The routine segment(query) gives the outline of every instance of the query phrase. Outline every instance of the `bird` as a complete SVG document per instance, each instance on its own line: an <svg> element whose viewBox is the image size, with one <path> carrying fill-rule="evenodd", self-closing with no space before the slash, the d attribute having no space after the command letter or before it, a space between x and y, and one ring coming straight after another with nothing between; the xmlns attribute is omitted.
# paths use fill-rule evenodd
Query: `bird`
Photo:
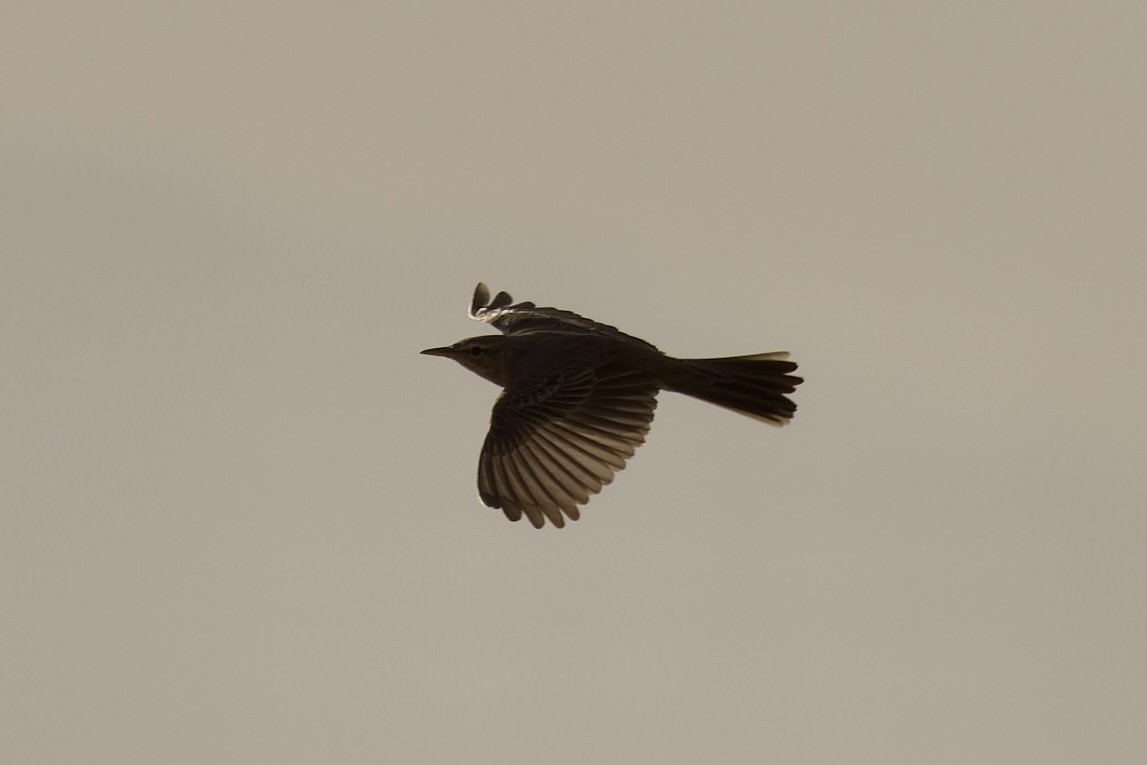
<svg viewBox="0 0 1147 765"><path fill-rule="evenodd" d="M502 510L508 520L519 521L524 515L536 529L548 522L558 528L581 517L579 508L611 481L646 439L661 389L684 394L778 427L790 422L797 406L788 396L804 379L790 374L798 368L785 351L722 358L674 359L646 341L566 310L514 301L505 290L493 296L484 283L477 284L470 303L469 317L497 328L502 334L471 337L448 346L423 349L422 354L449 358L503 389L493 405L489 429L480 454L477 480L480 499L486 506Z"/></svg>

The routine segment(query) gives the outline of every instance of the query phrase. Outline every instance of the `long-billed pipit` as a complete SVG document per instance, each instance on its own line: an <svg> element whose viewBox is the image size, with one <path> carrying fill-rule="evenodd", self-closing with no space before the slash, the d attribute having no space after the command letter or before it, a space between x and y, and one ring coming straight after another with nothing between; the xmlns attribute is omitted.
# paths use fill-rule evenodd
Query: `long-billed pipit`
<svg viewBox="0 0 1147 765"><path fill-rule="evenodd" d="M477 284L470 307L470 318L491 324L504 334L469 338L446 347L426 349L421 353L447 357L504 389L493 406L490 428L481 452L478 471L478 491L485 505L500 509L514 522L524 515L539 529L547 519L557 528L580 517L578 508L622 470L648 432L660 389L682 393L777 426L787 424L797 407L787 396L803 379L789 374L798 368L785 351L715 359L676 359L665 354L647 342L567 311L523 302L515 304L505 291L492 298L485 284Z"/></svg>

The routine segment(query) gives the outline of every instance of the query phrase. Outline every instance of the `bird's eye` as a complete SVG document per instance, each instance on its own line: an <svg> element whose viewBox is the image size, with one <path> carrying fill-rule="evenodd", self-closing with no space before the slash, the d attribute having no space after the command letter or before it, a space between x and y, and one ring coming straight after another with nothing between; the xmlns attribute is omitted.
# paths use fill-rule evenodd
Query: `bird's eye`
<svg viewBox="0 0 1147 765"><path fill-rule="evenodd" d="M479 346L474 346L469 349L470 355L476 357L482 355L483 349Z"/></svg>

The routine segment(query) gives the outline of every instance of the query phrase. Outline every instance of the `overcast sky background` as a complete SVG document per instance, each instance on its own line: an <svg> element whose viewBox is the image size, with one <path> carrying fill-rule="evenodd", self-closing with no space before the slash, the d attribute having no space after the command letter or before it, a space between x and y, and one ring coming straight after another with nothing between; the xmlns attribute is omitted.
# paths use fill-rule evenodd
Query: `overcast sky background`
<svg viewBox="0 0 1147 765"><path fill-rule="evenodd" d="M1142 3L594 3L17 2L0 13L0 609L0 761L15 763L583 763L588 762L1059 763L1147 761L1147 509L1144 381L1147 377L1147 18ZM806 378L794 424L781 430L664 393L649 440L618 479L563 531L512 524L477 502L474 471L496 389L458 366L416 352L487 331L464 314L475 281L616 325L680 356L791 350Z"/></svg>

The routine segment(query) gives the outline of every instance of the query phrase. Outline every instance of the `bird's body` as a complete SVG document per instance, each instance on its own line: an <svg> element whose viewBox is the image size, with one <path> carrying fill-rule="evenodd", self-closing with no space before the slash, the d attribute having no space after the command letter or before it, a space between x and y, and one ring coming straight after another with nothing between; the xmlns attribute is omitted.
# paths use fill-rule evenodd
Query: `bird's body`
<svg viewBox="0 0 1147 765"><path fill-rule="evenodd" d="M538 529L547 520L559 527L579 517L578 507L612 480L647 434L660 389L691 395L777 426L788 422L796 407L786 396L803 380L789 374L797 368L782 352L716 359L678 359L668 356L649 343L567 311L525 303L513 304L509 295L501 291L491 302L487 288L479 283L471 303L470 317L490 323L506 334L469 338L447 347L427 349L424 353L448 357L503 388L492 413L491 424L479 463L479 493L486 505L502 509L512 521L526 515Z"/></svg>

